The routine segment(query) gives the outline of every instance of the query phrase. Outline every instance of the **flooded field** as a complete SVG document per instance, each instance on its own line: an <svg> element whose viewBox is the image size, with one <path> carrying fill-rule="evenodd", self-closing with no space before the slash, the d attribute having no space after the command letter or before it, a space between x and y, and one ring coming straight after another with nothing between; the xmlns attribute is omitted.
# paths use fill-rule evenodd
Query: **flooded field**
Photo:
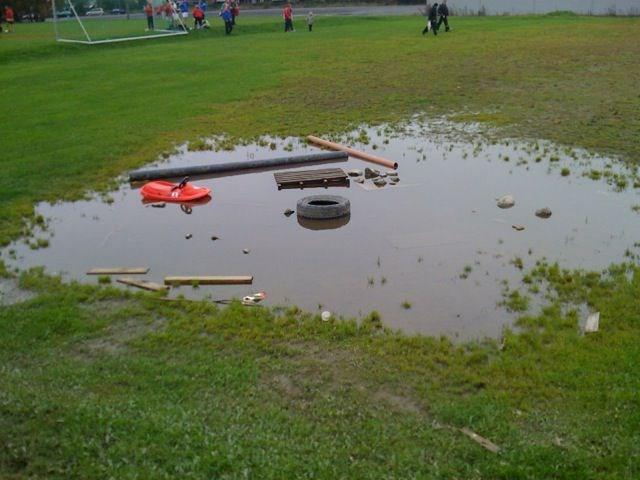
<svg viewBox="0 0 640 480"><path fill-rule="evenodd" d="M378 188L368 180L362 185L352 181L349 187L278 190L272 171L194 180L196 184L212 188L211 201L188 208L169 203L162 209L143 204L138 189L126 184L107 198L38 206L38 212L48 220L48 229L35 235L50 242L47 248L34 249L34 239L16 242L1 253L8 265L24 268L42 265L68 279L96 282L85 274L91 267L142 266L152 269L143 279L161 282L166 275L254 275L254 285L182 287L172 288L170 295L226 299L265 290L268 305L297 305L312 312L327 311L346 317L360 317L376 309L387 326L413 332L450 335L462 338L498 335L503 325L511 322L515 316L498 305L504 280L518 287L522 273L513 263L520 259L525 270L543 257L569 268L600 269L621 260L640 238L640 215L632 208L640 202L637 188L624 187L615 162L576 151L559 150L546 143L491 143L453 141L447 135L431 133L428 126L414 125L400 132L377 128L351 134L350 145L398 161L399 184ZM238 147L233 151L182 151L157 165L174 166L266 158L319 151L293 138ZM282 214L287 209L296 210L296 202L304 196L323 193L342 195L351 201L351 215L331 222L309 221ZM328 164L348 170L379 167L352 158L348 162ZM514 195L515 207L498 209L496 199L507 194ZM546 206L552 210L551 218L538 218L533 212ZM326 168L318 165L302 169Z"/></svg>

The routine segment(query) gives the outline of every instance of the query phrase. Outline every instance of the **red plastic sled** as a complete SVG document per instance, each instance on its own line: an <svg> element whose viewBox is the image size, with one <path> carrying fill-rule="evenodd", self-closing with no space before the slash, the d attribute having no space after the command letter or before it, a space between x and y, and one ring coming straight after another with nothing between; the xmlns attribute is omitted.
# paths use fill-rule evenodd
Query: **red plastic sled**
<svg viewBox="0 0 640 480"><path fill-rule="evenodd" d="M152 201L158 201L182 203L183 202L191 202L209 196L212 191L208 188L195 186L187 182L187 178L178 184L165 181L153 181L146 184L141 188L141 194L145 200Z"/></svg>

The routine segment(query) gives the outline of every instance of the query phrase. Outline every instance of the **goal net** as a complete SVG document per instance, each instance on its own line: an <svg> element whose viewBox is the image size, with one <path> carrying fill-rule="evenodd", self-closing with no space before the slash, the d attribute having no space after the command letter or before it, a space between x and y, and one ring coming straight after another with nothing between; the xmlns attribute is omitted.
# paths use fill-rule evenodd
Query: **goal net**
<svg viewBox="0 0 640 480"><path fill-rule="evenodd" d="M53 17L56 41L89 44L100 44L189 34L186 25L188 13L184 17L180 7L181 0L131 0L87 0L83 4L82 0L52 0Z"/></svg>

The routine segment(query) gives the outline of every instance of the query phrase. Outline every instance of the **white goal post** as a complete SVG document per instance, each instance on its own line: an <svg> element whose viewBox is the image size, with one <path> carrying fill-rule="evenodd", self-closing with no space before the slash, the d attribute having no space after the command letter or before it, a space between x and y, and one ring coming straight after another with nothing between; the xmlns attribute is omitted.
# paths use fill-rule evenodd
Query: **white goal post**
<svg viewBox="0 0 640 480"><path fill-rule="evenodd" d="M63 0L63 9L61 12L65 13L64 17L60 16L56 6L56 0L51 0L54 28L56 41L66 43L74 43L92 45L158 38L162 37L182 35L186 35L190 32L183 21L182 17L175 7L174 14L170 20L174 27L173 29L154 29L143 35L138 34L130 35L124 35L121 33L107 34L108 38L100 38L106 35L95 35L88 26L97 20L102 22L101 26L103 30L108 28L109 22L123 20L118 18L104 18L98 17L94 18L86 17L87 25L85 23L79 14L72 0ZM69 24L67 22L75 22L80 29L77 33L77 38L70 38L74 35L68 35L62 27ZM129 20L127 14L127 21L135 22L137 20Z"/></svg>

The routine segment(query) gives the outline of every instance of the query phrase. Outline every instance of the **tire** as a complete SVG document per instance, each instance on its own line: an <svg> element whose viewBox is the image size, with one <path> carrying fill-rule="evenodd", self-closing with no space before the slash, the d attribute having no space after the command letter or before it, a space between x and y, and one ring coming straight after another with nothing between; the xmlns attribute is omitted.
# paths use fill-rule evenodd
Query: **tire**
<svg viewBox="0 0 640 480"><path fill-rule="evenodd" d="M305 197L297 202L297 212L300 217L311 219L330 219L344 216L350 214L350 204L349 200L343 197L332 195L315 195L313 196Z"/></svg>

